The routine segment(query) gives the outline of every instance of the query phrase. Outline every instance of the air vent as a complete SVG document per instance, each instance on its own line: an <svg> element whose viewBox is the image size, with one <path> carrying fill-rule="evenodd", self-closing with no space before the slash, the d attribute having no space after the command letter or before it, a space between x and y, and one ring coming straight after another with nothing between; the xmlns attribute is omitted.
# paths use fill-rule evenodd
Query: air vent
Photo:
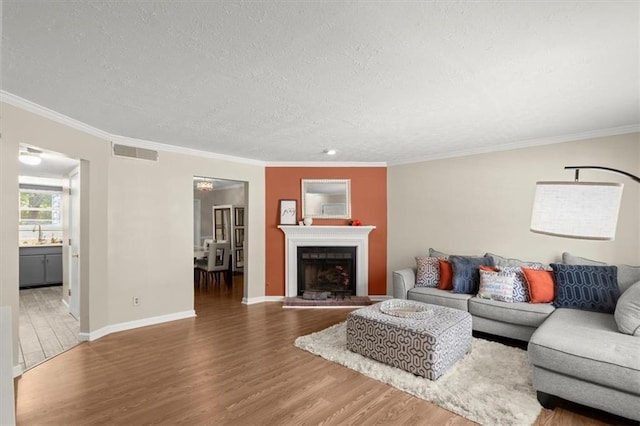
<svg viewBox="0 0 640 426"><path fill-rule="evenodd" d="M158 151L147 149L124 145L113 143L113 155L117 157L133 158L158 162Z"/></svg>

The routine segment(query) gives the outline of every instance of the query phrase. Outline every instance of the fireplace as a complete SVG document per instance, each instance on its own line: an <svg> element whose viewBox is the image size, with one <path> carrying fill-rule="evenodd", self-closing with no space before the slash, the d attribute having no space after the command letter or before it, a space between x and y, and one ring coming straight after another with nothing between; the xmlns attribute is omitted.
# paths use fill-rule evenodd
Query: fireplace
<svg viewBox="0 0 640 426"><path fill-rule="evenodd" d="M330 225L296 226L281 225L277 227L285 234L285 296L294 297L298 295L298 264L297 251L298 247L350 247L356 249L355 272L354 282L356 291L352 294L359 296L368 296L368 234L376 228L370 225L358 226L334 226Z"/></svg>
<svg viewBox="0 0 640 426"><path fill-rule="evenodd" d="M298 266L297 294L302 296L304 292L321 292L340 293L350 295L356 295L356 264L357 248L340 246L299 246L297 250Z"/></svg>

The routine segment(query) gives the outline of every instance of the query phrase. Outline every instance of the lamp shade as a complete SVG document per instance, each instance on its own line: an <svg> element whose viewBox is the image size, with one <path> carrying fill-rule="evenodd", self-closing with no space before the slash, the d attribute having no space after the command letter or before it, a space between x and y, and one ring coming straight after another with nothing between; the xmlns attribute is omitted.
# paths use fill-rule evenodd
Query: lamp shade
<svg viewBox="0 0 640 426"><path fill-rule="evenodd" d="M531 231L542 234L572 238L600 240L614 240L623 187L621 183L581 182L537 182L531 222Z"/></svg>

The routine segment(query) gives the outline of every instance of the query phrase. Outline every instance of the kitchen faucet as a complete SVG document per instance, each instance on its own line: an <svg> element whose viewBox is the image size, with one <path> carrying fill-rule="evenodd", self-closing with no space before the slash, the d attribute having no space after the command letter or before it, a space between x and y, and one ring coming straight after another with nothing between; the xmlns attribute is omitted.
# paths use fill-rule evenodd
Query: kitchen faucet
<svg viewBox="0 0 640 426"><path fill-rule="evenodd" d="M37 228L38 234L38 243L42 242L42 232L41 225L39 224L35 224L33 230L32 228L32 232L35 232Z"/></svg>

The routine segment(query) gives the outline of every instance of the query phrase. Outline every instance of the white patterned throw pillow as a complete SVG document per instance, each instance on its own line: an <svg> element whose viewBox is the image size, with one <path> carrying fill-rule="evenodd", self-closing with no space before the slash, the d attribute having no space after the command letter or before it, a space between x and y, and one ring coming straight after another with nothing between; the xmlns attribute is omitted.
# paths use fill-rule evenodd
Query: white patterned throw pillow
<svg viewBox="0 0 640 426"><path fill-rule="evenodd" d="M417 267L416 280L416 287L437 287L440 279L440 273L438 260L436 257L416 256L415 258Z"/></svg>
<svg viewBox="0 0 640 426"><path fill-rule="evenodd" d="M530 297L527 283L523 273L521 267L498 267L500 272L511 273L515 275L514 282L512 298L513 296L513 302L530 302ZM532 269L540 269L538 268L529 268Z"/></svg>
<svg viewBox="0 0 640 426"><path fill-rule="evenodd" d="M512 272L499 272L487 271L480 269L480 281L479 290L477 296L482 298L506 302L513 302L513 293L515 278L515 274Z"/></svg>

